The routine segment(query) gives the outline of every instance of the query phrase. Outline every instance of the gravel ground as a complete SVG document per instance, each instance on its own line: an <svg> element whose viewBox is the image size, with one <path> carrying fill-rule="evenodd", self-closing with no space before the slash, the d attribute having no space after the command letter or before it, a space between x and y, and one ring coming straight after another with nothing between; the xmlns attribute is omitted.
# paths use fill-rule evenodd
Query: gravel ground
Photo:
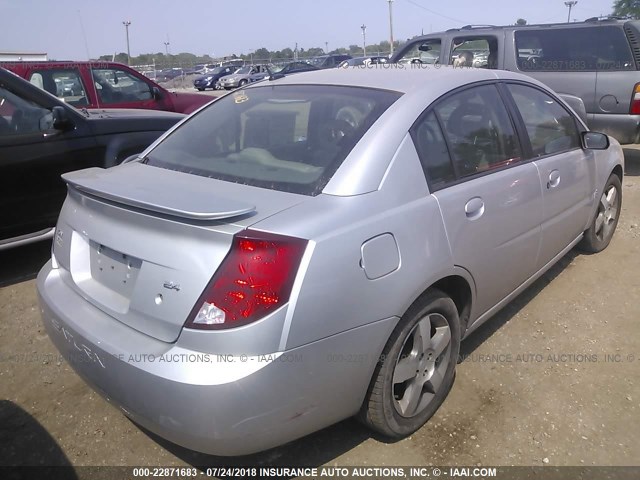
<svg viewBox="0 0 640 480"><path fill-rule="evenodd" d="M640 150L627 149L623 209L617 232L609 248L601 254L588 256L572 252L510 305L462 343L463 362L459 366L456 382L445 404L426 426L406 440L386 444L351 419L285 446L249 457L227 459L203 455L177 447L141 430L86 386L57 354L42 327L36 300L34 273L47 259L50 246L45 243L0 253L0 464L93 465L341 465L638 465L640 461L640 301Z"/></svg>

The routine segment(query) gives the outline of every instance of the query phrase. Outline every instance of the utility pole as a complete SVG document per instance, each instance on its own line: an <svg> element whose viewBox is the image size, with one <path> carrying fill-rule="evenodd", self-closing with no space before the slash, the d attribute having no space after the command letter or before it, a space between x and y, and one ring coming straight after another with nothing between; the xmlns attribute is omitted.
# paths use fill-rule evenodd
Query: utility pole
<svg viewBox="0 0 640 480"><path fill-rule="evenodd" d="M393 0L388 0L389 6L389 17L390 39L390 56L392 56L394 51L394 46L393 25L393 21L392 6Z"/></svg>
<svg viewBox="0 0 640 480"><path fill-rule="evenodd" d="M572 7L573 7L579 2L576 0L573 0L569 1L565 1L564 3L569 9L567 20L567 23L570 23L570 20Z"/></svg>
<svg viewBox="0 0 640 480"><path fill-rule="evenodd" d="M363 56L367 57L366 56L366 25L362 24L360 28L362 29L363 39Z"/></svg>
<svg viewBox="0 0 640 480"><path fill-rule="evenodd" d="M131 21L124 21L122 22L125 27L126 33L127 53L127 60L129 66L131 62L130 52L129 33L129 26L131 25Z"/></svg>

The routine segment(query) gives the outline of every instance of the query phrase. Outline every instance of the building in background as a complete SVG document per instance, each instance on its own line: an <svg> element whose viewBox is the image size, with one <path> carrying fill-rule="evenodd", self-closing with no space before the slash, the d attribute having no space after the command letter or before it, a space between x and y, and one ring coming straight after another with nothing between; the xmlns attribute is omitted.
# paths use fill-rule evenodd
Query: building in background
<svg viewBox="0 0 640 480"><path fill-rule="evenodd" d="M0 51L0 61L47 61L48 57L47 53L20 52L6 52Z"/></svg>

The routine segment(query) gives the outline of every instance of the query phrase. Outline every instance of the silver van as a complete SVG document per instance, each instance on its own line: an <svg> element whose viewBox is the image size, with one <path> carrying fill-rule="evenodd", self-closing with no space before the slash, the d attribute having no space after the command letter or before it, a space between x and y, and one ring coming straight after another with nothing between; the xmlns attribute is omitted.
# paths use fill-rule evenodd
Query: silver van
<svg viewBox="0 0 640 480"><path fill-rule="evenodd" d="M554 90L585 118L590 129L610 134L621 143L640 143L640 21L611 19L601 20L595 18L578 23L514 26L468 26L443 32L416 37L400 48L390 61L406 68L433 68L443 64L481 68L490 68L520 72L541 81ZM439 59L434 66L434 57Z"/></svg>

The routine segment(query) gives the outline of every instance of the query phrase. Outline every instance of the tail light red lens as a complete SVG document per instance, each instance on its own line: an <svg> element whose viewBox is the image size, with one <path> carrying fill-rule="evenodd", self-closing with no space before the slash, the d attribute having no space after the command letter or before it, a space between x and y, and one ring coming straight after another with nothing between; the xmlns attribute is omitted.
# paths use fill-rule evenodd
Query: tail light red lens
<svg viewBox="0 0 640 480"><path fill-rule="evenodd" d="M636 115L640 114L640 83L637 83L634 87L631 103L630 110L630 114L634 114Z"/></svg>
<svg viewBox="0 0 640 480"><path fill-rule="evenodd" d="M186 328L205 329L226 329L241 326L258 320L280 307L288 301L301 259L308 241L295 238L248 230L235 237L230 251L216 272L198 301L185 325Z"/></svg>

